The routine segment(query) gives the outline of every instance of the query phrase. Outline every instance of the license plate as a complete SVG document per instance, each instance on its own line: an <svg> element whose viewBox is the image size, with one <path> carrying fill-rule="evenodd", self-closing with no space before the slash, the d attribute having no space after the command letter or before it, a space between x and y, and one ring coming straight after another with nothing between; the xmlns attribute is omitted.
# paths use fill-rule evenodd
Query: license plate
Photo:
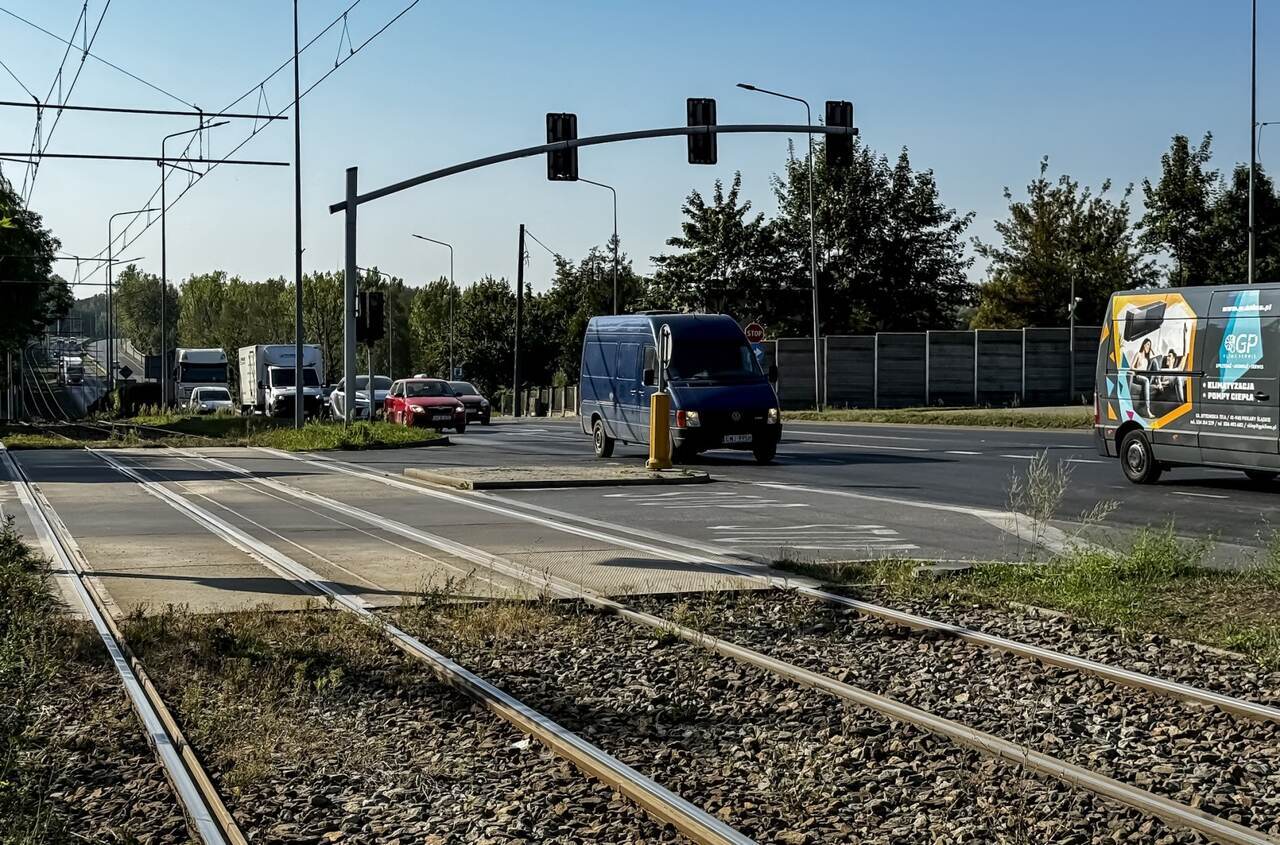
<svg viewBox="0 0 1280 845"><path fill-rule="evenodd" d="M722 436L722 443L727 445L732 444L752 443L752 434L730 434Z"/></svg>
<svg viewBox="0 0 1280 845"><path fill-rule="evenodd" d="M433 417L433 421L445 421L450 420L454 417L450 414L438 414Z"/></svg>

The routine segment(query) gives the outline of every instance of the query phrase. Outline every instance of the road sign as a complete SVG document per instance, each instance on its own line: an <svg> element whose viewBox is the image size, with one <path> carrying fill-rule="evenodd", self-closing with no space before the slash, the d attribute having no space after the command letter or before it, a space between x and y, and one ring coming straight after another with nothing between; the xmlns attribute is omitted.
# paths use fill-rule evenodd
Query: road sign
<svg viewBox="0 0 1280 845"><path fill-rule="evenodd" d="M749 343L756 344L763 342L765 339L765 331L763 326L757 322L752 322L747 325L744 330L747 339Z"/></svg>
<svg viewBox="0 0 1280 845"><path fill-rule="evenodd" d="M128 379L132 376L133 372L128 366L121 366L119 369L119 376L123 379Z"/></svg>

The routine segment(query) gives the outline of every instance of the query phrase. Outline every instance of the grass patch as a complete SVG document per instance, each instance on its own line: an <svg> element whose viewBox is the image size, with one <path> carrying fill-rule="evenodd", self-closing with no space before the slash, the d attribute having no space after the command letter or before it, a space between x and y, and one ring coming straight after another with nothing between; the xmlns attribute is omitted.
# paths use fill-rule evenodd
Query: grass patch
<svg viewBox="0 0 1280 845"><path fill-rule="evenodd" d="M124 621L124 635L134 650L151 668L164 696L176 710L188 738L217 766L227 787L240 793L275 775L279 768L330 750L328 734L298 714L334 707L350 698L367 695L363 687L392 660L399 660L376 628L350 614L323 612L282 613L264 609L221 615L200 615L172 607L154 615L134 614Z"/></svg>
<svg viewBox="0 0 1280 845"><path fill-rule="evenodd" d="M62 821L53 810L48 796L53 787L53 776L60 765L56 749L47 749L41 741L38 722L40 710L56 705L49 690L72 636L63 622L48 574L46 561L21 540L10 516L0 528L0 843L40 843L64 841Z"/></svg>
<svg viewBox="0 0 1280 845"><path fill-rule="evenodd" d="M1025 408L915 408L884 410L858 409L814 411L784 411L784 420L801 421L944 425L1041 429L1087 429L1093 426L1093 409L1088 406L1068 411L1056 410L1039 411Z"/></svg>
<svg viewBox="0 0 1280 845"><path fill-rule="evenodd" d="M432 430L416 429L380 421L370 422L361 421L345 427L339 422L309 422L300 430L293 429L291 420L259 417L244 417L217 415L194 416L153 414L117 421L123 424L108 438L86 436L85 432L70 428L66 432L71 441L54 435L13 427L0 427L0 438L9 449L73 448L79 446L100 448L139 447L261 446L293 451L352 450L382 448L402 448L422 445L440 438L440 434ZM146 430L130 430L127 425L146 426Z"/></svg>
<svg viewBox="0 0 1280 845"><path fill-rule="evenodd" d="M1042 565L979 563L971 571L948 577L931 578L915 576L915 562L901 560L794 564L791 568L832 583L874 587L878 593L894 598L972 602L996 606L1015 601L1063 612L1090 623L1115 628L1124 633L1157 633L1240 652L1268 669L1280 669L1280 546L1245 570L1229 572L1204 567L1209 544L1178 539L1171 528L1143 530L1122 550L1076 550Z"/></svg>

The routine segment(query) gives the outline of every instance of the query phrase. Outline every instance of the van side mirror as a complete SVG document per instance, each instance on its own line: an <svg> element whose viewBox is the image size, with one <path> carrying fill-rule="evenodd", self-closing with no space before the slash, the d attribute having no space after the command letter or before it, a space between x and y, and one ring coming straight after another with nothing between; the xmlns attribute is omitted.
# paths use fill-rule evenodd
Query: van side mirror
<svg viewBox="0 0 1280 845"><path fill-rule="evenodd" d="M257 384L257 386L259 390L264 389L264 385L263 381L259 380Z"/></svg>
<svg viewBox="0 0 1280 845"><path fill-rule="evenodd" d="M779 373L776 364L770 364L768 370L768 380L771 382L777 382Z"/></svg>
<svg viewBox="0 0 1280 845"><path fill-rule="evenodd" d="M644 386L653 386L656 381L655 369L651 368L644 369L642 378Z"/></svg>

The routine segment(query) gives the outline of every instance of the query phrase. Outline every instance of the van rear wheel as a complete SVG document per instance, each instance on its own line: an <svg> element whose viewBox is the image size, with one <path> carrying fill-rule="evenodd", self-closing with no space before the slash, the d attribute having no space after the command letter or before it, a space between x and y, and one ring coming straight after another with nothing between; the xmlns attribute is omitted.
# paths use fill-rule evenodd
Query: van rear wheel
<svg viewBox="0 0 1280 845"><path fill-rule="evenodd" d="M597 458L608 458L612 456L616 440L608 435L602 420L597 418L593 423L592 431L593 437L594 453Z"/></svg>
<svg viewBox="0 0 1280 845"><path fill-rule="evenodd" d="M1149 442L1141 429L1133 429L1122 438L1119 452L1122 469L1127 479L1136 484L1148 484L1157 482L1162 473L1162 468L1155 459Z"/></svg>

